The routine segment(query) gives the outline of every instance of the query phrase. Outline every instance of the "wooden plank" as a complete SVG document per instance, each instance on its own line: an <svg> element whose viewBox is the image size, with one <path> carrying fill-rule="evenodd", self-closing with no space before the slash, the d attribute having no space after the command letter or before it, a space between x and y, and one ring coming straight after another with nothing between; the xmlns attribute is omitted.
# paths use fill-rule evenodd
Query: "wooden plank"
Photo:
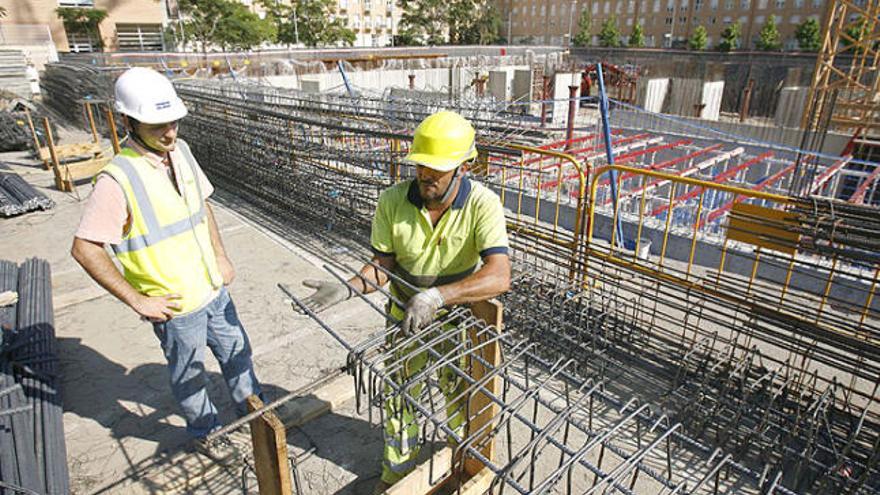
<svg viewBox="0 0 880 495"><path fill-rule="evenodd" d="M264 495L291 495L292 487L288 462L288 453L285 428L273 411L269 411L250 421L251 434L254 456L254 464L259 486L259 494ZM264 406L263 402L254 394L247 398L248 411L252 412Z"/></svg>
<svg viewBox="0 0 880 495"><path fill-rule="evenodd" d="M49 148L51 159L51 166L54 173L56 186L59 190L66 191L70 191L70 184L64 181L63 177L61 175L59 159L56 153L54 140L50 124L48 118L44 117L43 122L46 134L47 147Z"/></svg>
<svg viewBox="0 0 880 495"><path fill-rule="evenodd" d="M729 219L729 225L727 231L727 238L788 254L794 254L797 250L797 245L800 237L798 232L794 230L796 223L796 215L793 213L746 203L738 203L733 206Z"/></svg>
<svg viewBox="0 0 880 495"><path fill-rule="evenodd" d="M445 475L451 470L452 450L449 446L433 454L432 460L426 461L384 492L384 495L425 495L435 490L453 478Z"/></svg>
<svg viewBox="0 0 880 495"><path fill-rule="evenodd" d="M65 180L76 181L92 178L109 163L110 157L102 157L83 161L60 165L64 171L63 175Z"/></svg>
<svg viewBox="0 0 880 495"><path fill-rule="evenodd" d="M328 383L307 396L295 399L279 407L276 412L286 428L297 427L322 415L337 409L342 404L354 398L355 390L352 379L349 375L344 375Z"/></svg>
<svg viewBox="0 0 880 495"><path fill-rule="evenodd" d="M499 408L485 393L479 392L470 399L469 406L466 439L472 445L482 445L481 454L491 461L495 458L495 439L486 437L490 434L492 428L491 424L499 412ZM486 367L474 358L470 364L472 376L475 380L481 380L496 367L501 364L501 349L497 342L482 346L478 352L479 356L488 363L492 363L492 368ZM495 299L475 303L470 307L475 316L502 331L502 304ZM469 476L473 476L482 471L485 467L481 461L473 458L465 458L465 471ZM485 383L484 388L497 397L501 395L501 380L497 376ZM470 337L475 346L479 344L476 329L471 329ZM477 435L476 439L471 439L472 432ZM485 432L480 430L485 427Z"/></svg>
<svg viewBox="0 0 880 495"><path fill-rule="evenodd" d="M64 145L55 146L56 153L59 159L73 158L78 156L102 154L103 150L100 144L89 142L85 143L72 143ZM39 151L39 158L42 160L48 160L50 157L50 152L48 147L42 147Z"/></svg>
<svg viewBox="0 0 880 495"><path fill-rule="evenodd" d="M457 493L461 495L482 495L488 492L495 477L494 473L489 468L485 468L465 482L460 488Z"/></svg>

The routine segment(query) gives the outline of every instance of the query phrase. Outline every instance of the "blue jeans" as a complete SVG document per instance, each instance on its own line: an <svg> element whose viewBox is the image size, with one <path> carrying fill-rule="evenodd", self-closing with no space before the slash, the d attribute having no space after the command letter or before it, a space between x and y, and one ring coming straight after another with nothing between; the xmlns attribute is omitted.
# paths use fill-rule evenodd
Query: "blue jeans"
<svg viewBox="0 0 880 495"><path fill-rule="evenodd" d="M154 331L160 342L169 367L171 390L181 408L187 424L187 430L193 437L201 438L220 427L217 411L207 394L207 377L204 364L206 346L210 348L219 363L229 391L240 415L247 412L245 399L252 394L262 397L261 390L253 369L250 343L228 292L224 286L216 298L199 311L173 318L167 322L154 324Z"/></svg>

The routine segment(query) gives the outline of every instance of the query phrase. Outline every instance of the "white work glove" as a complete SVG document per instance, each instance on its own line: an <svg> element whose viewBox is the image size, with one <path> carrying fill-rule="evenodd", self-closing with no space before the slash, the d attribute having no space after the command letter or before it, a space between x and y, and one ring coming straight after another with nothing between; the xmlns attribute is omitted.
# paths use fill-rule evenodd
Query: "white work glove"
<svg viewBox="0 0 880 495"><path fill-rule="evenodd" d="M444 305L445 301L437 288L430 288L413 296L409 301L407 305L405 317L402 324L402 329L404 333L411 334L416 332L431 323L434 318L434 314Z"/></svg>
<svg viewBox="0 0 880 495"><path fill-rule="evenodd" d="M311 288L316 289L314 293L303 300L303 304L311 311L317 313L321 312L331 307L352 297L352 292L346 285L338 282L323 281L307 279L302 282L304 286Z"/></svg>

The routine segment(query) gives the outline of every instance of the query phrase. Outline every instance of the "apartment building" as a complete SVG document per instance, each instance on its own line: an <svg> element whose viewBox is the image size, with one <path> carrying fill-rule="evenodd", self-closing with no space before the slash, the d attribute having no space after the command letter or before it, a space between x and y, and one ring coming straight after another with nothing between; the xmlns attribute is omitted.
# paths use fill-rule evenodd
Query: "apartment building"
<svg viewBox="0 0 880 495"><path fill-rule="evenodd" d="M162 31L169 18L169 3L164 0L0 0L0 6L6 7L7 15L2 21L2 25L33 26L48 26L57 50L61 52L81 52L98 50L103 41L104 50L119 51L158 51L163 50ZM100 23L98 36L68 31L56 12L59 7L75 7L101 9L107 12L107 17Z"/></svg>
<svg viewBox="0 0 880 495"><path fill-rule="evenodd" d="M707 29L710 49L717 44L725 27L738 21L741 27L741 48L754 49L760 30L772 14L775 18L785 49L796 50L795 27L810 17L822 22L827 0L495 0L506 24L508 36L515 43L552 44L567 45L578 29L578 20L583 10L589 9L592 20L592 45L598 45L598 33L603 23L613 16L616 20L623 42L627 40L635 24L642 24L647 47L684 47L696 27L702 25Z"/></svg>
<svg viewBox="0 0 880 495"><path fill-rule="evenodd" d="M393 35L397 33L397 26L401 12L396 6L394 0L336 0L336 8L335 17L346 19L348 28L355 32L356 36L354 47L375 47L388 46L392 44ZM263 6L257 0L239 0L262 18L265 14ZM289 4L291 0L276 0L284 4Z"/></svg>
<svg viewBox="0 0 880 495"><path fill-rule="evenodd" d="M348 27L354 31L357 36L354 46L365 47L376 47L392 45L393 37L398 31L398 24L400 16L400 10L393 0L337 0L337 15L348 19Z"/></svg>

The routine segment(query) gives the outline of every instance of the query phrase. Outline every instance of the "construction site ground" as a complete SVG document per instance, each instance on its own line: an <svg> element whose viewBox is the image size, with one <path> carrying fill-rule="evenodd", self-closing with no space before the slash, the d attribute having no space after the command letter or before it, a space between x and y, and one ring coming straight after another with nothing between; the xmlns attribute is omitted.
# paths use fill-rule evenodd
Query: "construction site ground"
<svg viewBox="0 0 880 495"><path fill-rule="evenodd" d="M4 170L16 172L57 203L53 209L0 220L0 258L21 262L30 257L41 257L51 262L55 319L63 387L64 427L73 493L241 493L241 466L223 468L187 451L188 436L169 389L167 371L161 349L150 325L92 281L68 253L91 184L80 184L74 194L56 191L52 174L24 152L0 154ZM224 243L238 274L229 288L252 343L255 368L268 400L282 396L345 364L346 352L309 318L295 314L276 284L284 283L301 296L311 291L300 284L305 278L330 278L313 256L250 223L246 217L225 206L222 190L211 200ZM294 454L315 450L300 467L304 493L368 493L379 476L382 444L381 431L354 413L354 400L347 400L340 409L289 431L289 443ZM328 314L325 320L353 340L382 324L381 319L362 302L352 301ZM231 404L215 359L208 358L206 365L210 383L209 390L225 421L233 419ZM61 143L89 139L84 133L63 128ZM234 435L247 443L246 430Z"/></svg>

